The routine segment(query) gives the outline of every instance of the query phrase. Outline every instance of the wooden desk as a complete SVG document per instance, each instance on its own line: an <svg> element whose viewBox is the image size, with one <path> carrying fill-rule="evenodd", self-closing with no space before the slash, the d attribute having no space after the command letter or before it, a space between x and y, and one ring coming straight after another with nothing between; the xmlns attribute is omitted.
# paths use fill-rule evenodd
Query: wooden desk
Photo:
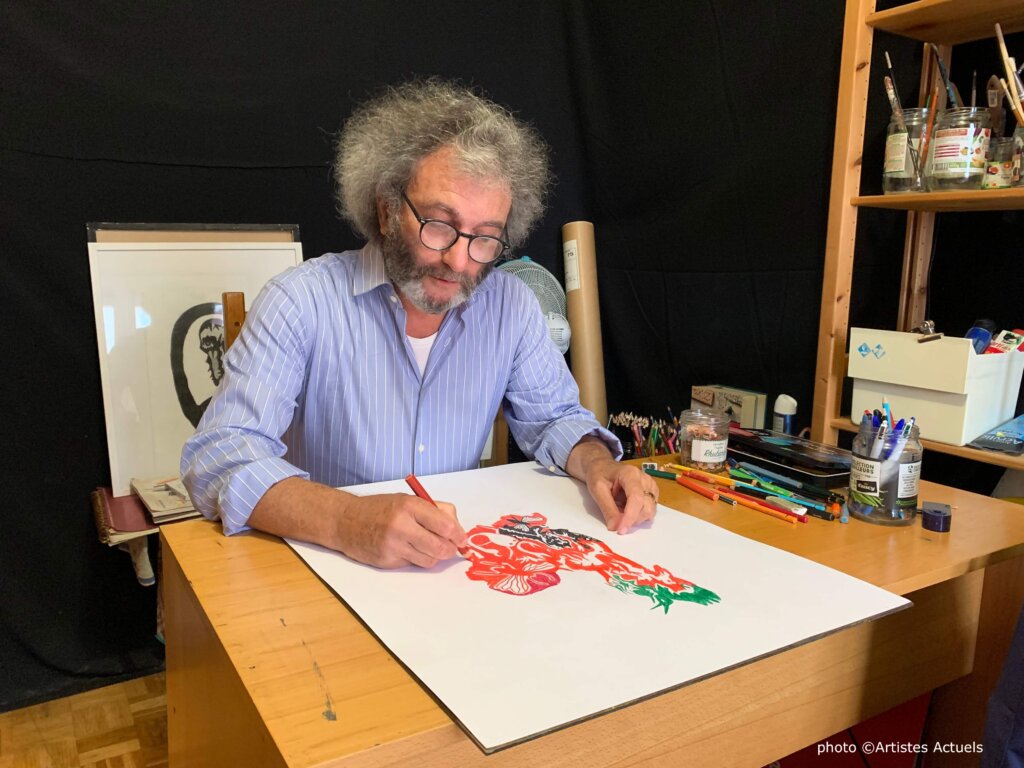
<svg viewBox="0 0 1024 768"><path fill-rule="evenodd" d="M669 481L660 480L663 503L747 536L827 565L913 599L914 608L836 634L485 757L449 717L281 540L260 534L224 538L219 526L202 520L162 527L170 766L489 766L761 766L926 691L936 689L931 726L938 740L979 741L984 702L1002 660L1021 601L1024 507L922 482L922 499L948 502L955 508L951 534L931 534L918 527L888 528L852 521L846 525L815 520L794 527L746 509L708 501ZM978 701L979 716L968 714Z"/></svg>

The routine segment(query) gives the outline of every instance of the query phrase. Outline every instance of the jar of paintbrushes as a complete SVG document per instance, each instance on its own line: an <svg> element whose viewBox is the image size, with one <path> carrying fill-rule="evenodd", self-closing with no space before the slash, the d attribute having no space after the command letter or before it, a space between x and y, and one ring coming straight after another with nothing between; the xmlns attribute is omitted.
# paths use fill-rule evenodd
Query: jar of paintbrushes
<svg viewBox="0 0 1024 768"><path fill-rule="evenodd" d="M919 192L924 190L921 165L923 161L920 154L923 134L928 116L928 108L922 107L901 110L899 114L894 114L888 128L885 150L883 176L883 193L888 194L906 192Z"/></svg>
<svg viewBox="0 0 1024 768"><path fill-rule="evenodd" d="M901 420L892 424L891 416L865 414L853 443L848 504L850 515L867 522L894 526L909 525L913 523L918 507L918 493L923 449L920 440L918 427L912 421L905 423Z"/></svg>

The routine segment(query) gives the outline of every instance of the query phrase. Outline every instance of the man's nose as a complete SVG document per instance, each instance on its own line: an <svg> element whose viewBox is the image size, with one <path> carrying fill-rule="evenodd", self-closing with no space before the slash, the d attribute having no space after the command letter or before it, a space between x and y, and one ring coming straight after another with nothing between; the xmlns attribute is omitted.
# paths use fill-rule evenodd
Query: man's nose
<svg viewBox="0 0 1024 768"><path fill-rule="evenodd" d="M465 271L471 261L468 251L470 241L466 237L459 236L456 241L446 250L442 252L442 260L448 268L455 272L461 273Z"/></svg>

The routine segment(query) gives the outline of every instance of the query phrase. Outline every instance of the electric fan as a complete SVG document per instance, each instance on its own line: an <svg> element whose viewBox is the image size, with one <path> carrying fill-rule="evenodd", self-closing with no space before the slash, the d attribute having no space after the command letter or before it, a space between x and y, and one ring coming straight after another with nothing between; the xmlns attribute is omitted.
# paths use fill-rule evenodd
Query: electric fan
<svg viewBox="0 0 1024 768"><path fill-rule="evenodd" d="M567 315L566 295L558 281L551 272L527 256L523 257L500 264L497 268L516 276L524 282L536 296L546 320L550 337L563 355L569 350L571 333Z"/></svg>

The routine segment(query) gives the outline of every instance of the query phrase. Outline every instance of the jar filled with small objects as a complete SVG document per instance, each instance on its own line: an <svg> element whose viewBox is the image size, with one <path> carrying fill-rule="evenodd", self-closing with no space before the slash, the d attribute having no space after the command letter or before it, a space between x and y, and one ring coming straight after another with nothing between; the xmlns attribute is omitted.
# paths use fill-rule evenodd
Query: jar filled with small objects
<svg viewBox="0 0 1024 768"><path fill-rule="evenodd" d="M730 418L722 411L704 408L694 408L683 412L680 416L680 450L679 462L683 465L708 472L718 472L724 469L727 463L727 449Z"/></svg>

